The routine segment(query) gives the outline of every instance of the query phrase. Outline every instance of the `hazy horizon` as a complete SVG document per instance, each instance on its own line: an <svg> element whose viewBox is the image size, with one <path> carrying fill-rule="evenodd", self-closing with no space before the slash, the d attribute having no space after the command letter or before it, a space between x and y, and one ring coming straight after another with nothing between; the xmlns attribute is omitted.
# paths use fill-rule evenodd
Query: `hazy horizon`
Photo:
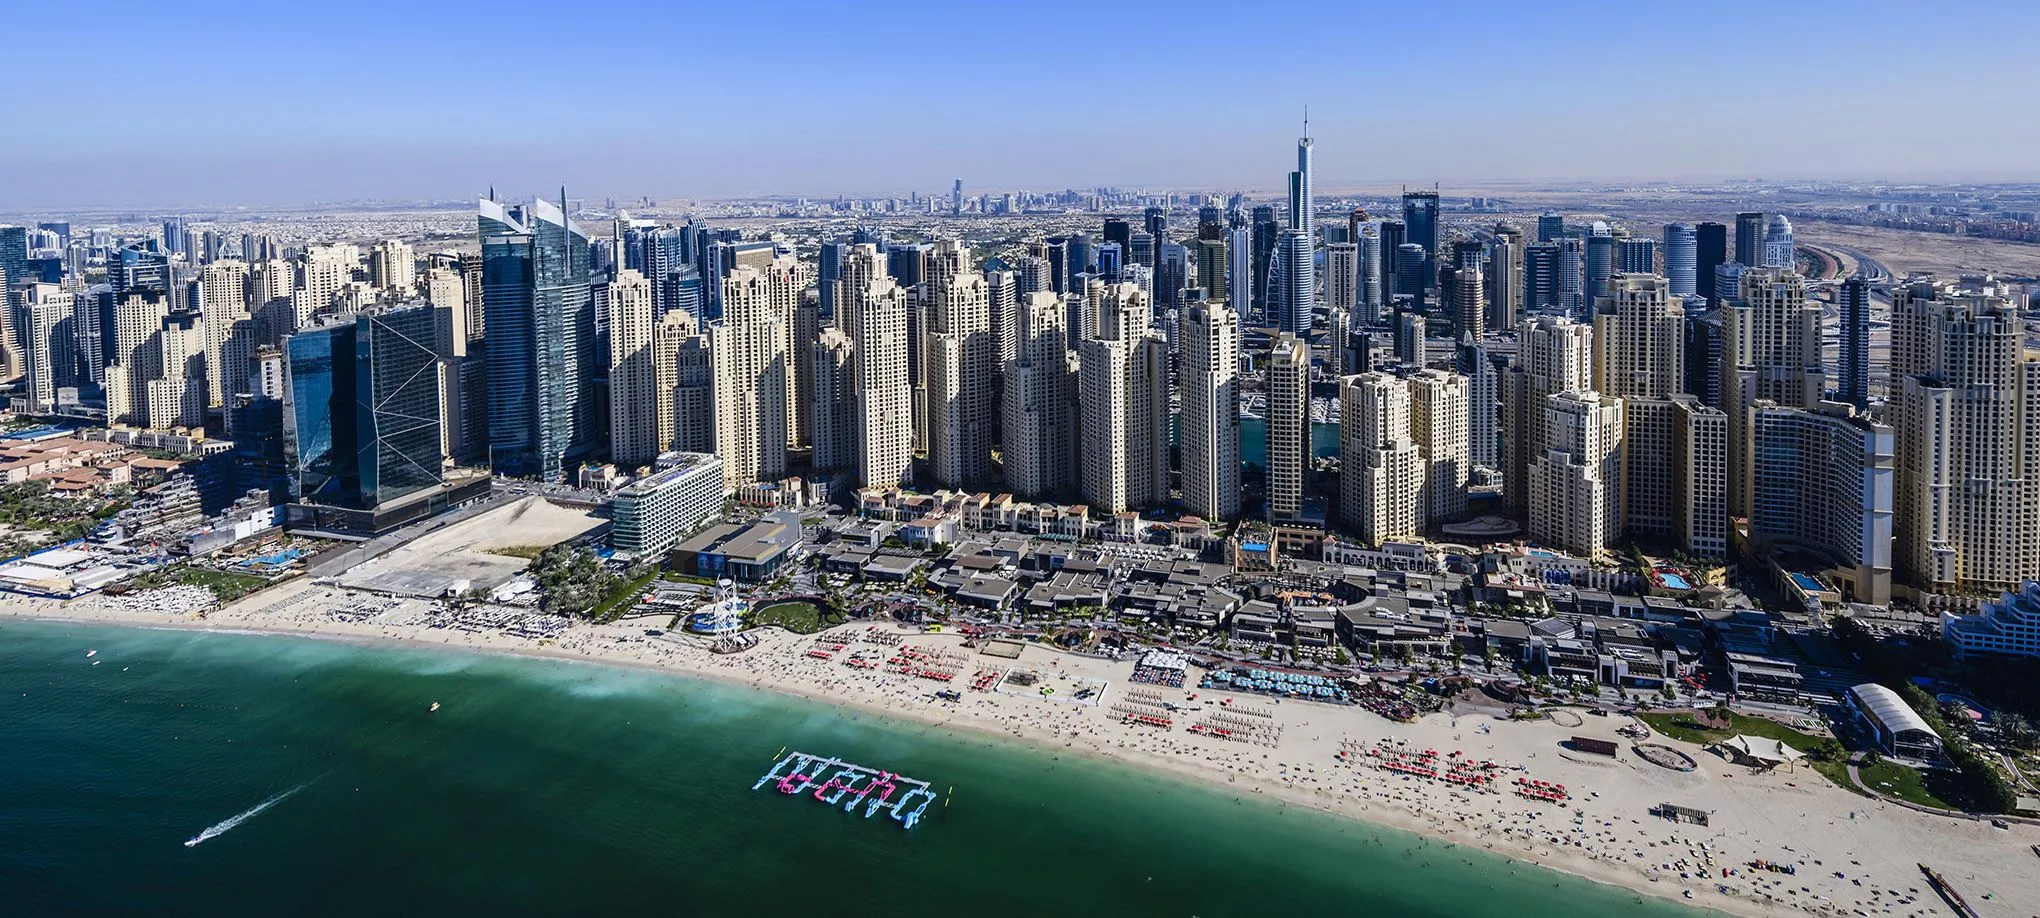
<svg viewBox="0 0 2040 918"><path fill-rule="evenodd" d="M768 11L720 5L675 9L638 0L619 0L592 13L556 2L441 3L432 11L374 0L347 11L223 2L198 15L122 1L88 6L40 5L11 14L13 65L36 104L18 142L0 149L0 209L282 206L338 201L452 201L494 188L512 198L565 185L577 198L678 199L943 193L960 177L968 194L1095 187L1279 191L1309 105L1319 188L1707 181L1727 179L2040 182L2040 123L2023 91L2032 61L1978 41L2040 27L2040 9L2002 2L1967 3L1920 23L1916 7L1820 0L1789 9L1732 0L1687 10L1616 2L1502 6L1449 17L1415 6L1179 4L1158 10L1049 3L1002 7L899 2L872 11L790 1Z"/></svg>

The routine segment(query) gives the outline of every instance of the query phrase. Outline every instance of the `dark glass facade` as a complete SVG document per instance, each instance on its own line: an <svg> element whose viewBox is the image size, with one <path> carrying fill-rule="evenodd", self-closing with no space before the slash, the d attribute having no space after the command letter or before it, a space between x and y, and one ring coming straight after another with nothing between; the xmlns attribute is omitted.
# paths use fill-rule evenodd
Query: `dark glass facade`
<svg viewBox="0 0 2040 918"><path fill-rule="evenodd" d="M433 349L434 321L430 307L419 306L386 310L292 335L284 344L289 382L284 424L297 501L368 510L440 483L443 458L437 356Z"/></svg>
<svg viewBox="0 0 2040 918"><path fill-rule="evenodd" d="M483 200L478 221L482 248L483 311L488 332L490 463L496 474L561 482L596 446L599 419L596 409L596 378L607 357L593 353L594 308L587 269L588 236L565 219L563 211L542 201L511 209Z"/></svg>

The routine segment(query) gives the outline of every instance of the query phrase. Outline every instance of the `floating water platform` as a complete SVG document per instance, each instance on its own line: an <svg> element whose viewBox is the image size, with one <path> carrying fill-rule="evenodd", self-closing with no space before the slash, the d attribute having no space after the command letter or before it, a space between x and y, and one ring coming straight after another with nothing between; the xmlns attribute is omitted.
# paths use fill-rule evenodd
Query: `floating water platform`
<svg viewBox="0 0 2040 918"><path fill-rule="evenodd" d="M921 818L926 808L937 796L926 781L904 777L892 772L851 763L835 758L795 751L785 755L752 786L754 791L770 786L788 797L808 792L816 801L832 806L841 805L846 812L856 813L862 804L863 817L870 818L883 809L904 828L911 829Z"/></svg>

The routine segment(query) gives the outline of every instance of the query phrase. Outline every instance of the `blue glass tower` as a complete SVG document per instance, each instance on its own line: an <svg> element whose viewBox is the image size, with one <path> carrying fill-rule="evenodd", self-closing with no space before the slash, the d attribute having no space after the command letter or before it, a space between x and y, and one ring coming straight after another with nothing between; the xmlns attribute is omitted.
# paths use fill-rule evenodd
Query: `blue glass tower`
<svg viewBox="0 0 2040 918"><path fill-rule="evenodd" d="M1656 245L1654 240L1643 238L1621 238L1617 245L1619 273L1638 273L1649 274L1656 273Z"/></svg>
<svg viewBox="0 0 2040 918"><path fill-rule="evenodd" d="M1586 300L1581 306L1591 309L1597 298L1608 295L1610 278L1614 272L1616 263L1615 238L1605 224L1597 221L1593 226L1593 232L1586 238L1585 257Z"/></svg>
<svg viewBox="0 0 2040 918"><path fill-rule="evenodd" d="M1870 306L1870 286L1864 275L1856 274L1844 281L1837 293L1840 344L1839 353L1839 398L1862 409L1868 406Z"/></svg>
<svg viewBox="0 0 2040 918"><path fill-rule="evenodd" d="M826 320L835 316L835 292L836 282L841 279L842 265L850 250L850 245L843 243L823 243L820 248L817 274L819 301L819 315Z"/></svg>
<svg viewBox="0 0 2040 918"><path fill-rule="evenodd" d="M1309 336L1316 293L1315 262L1315 241L1312 226L1313 197L1312 192L1312 139L1306 135L1297 141L1297 169L1290 174L1290 209L1288 229L1282 234L1278 269L1282 280L1277 327L1305 340Z"/></svg>
<svg viewBox="0 0 2040 918"><path fill-rule="evenodd" d="M593 303L587 269L587 234L564 217L564 195L561 208L537 200L526 206L508 207L483 199L478 219L483 261L483 308L488 335L490 458L492 470L501 475L559 481L595 448L595 371L607 363L582 347L594 337Z"/></svg>
<svg viewBox="0 0 2040 918"><path fill-rule="evenodd" d="M1664 227L1664 252L1663 256L1670 294L1679 298L1697 293L1698 237L1692 224L1672 223Z"/></svg>
<svg viewBox="0 0 2040 918"><path fill-rule="evenodd" d="M441 479L441 424L436 353L433 347L435 320L430 306L387 310L294 334L284 342L289 385L285 427L298 501L371 511L386 503L437 484Z"/></svg>

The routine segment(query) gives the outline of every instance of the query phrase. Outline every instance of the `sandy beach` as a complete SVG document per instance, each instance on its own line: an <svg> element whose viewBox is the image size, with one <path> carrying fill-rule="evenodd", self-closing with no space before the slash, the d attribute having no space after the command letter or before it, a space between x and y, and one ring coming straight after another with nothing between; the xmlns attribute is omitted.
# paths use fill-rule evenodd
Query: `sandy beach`
<svg viewBox="0 0 2040 918"><path fill-rule="evenodd" d="M1433 713L1412 724L1395 723L1357 707L1130 683L1133 663L1069 654L1030 643L1018 659L1000 659L963 647L961 635L908 633L889 624L853 623L813 637L763 630L757 647L739 654L714 656L693 638L646 636L664 621L572 626L552 639L432 626L432 603L351 592L298 579L215 609L193 592L56 601L9 596L0 606L0 615L134 626L250 631L571 659L663 670L802 696L897 718L995 733L1179 775L1234 791L1399 828L1660 897L1744 915L1944 915L1953 913L1916 868L1924 860L1949 880L1983 916L2029 915L2040 909L2040 876L2033 851L2040 829L1920 814L1835 787L1810 769L1756 773L1689 744L1654 736L1700 763L1686 773L1646 763L1617 732L1626 718L1583 717L1581 725ZM1436 751L1441 761L1494 762L1492 791L1382 771L1368 750ZM949 684L844 662L853 654L881 663L904 645L953 660L960 674ZM1187 729L1218 711L1257 726L1256 743L1203 735ZM1115 705L1146 699L1178 705L1169 728L1127 722ZM1035 686L977 691L969 683L978 670L1029 670L1042 676ZM1525 799L1510 790L1519 777L1565 785L1571 798L1562 803ZM1663 802L1709 812L1709 825L1676 824L1649 813ZM1575 735L1615 741L1622 751L1613 759L1572 751L1561 744ZM846 645L825 659L808 655L819 640ZM1088 704L1072 700L1082 686L1106 685ZM1793 874L1751 868L1756 860L1794 866ZM938 688L962 692L960 703L936 699Z"/></svg>

